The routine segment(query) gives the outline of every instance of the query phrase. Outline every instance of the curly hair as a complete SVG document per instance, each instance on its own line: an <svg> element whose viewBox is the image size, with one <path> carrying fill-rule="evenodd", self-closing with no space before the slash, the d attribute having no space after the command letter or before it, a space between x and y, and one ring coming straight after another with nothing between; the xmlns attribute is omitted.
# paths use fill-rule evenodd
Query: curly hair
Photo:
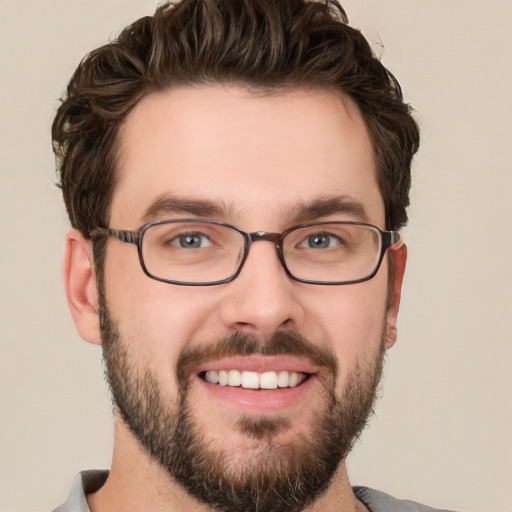
<svg viewBox="0 0 512 512"><path fill-rule="evenodd" d="M345 10L335 1L320 2L300 0L183 0L177 3L167 2L158 7L154 15L141 18L125 28L116 39L86 55L72 76L52 126L52 138L63 195L71 224L87 238L94 227L108 225L110 203L115 186L119 127L128 114L144 96L176 85L234 83L266 92L276 92L299 88L314 88L340 91L349 96L359 108L372 141L378 182L385 206L386 229L398 229L407 222L412 159L419 146L419 130L411 114L411 107L404 102L399 83L374 55L367 41L359 31L349 26Z"/></svg>

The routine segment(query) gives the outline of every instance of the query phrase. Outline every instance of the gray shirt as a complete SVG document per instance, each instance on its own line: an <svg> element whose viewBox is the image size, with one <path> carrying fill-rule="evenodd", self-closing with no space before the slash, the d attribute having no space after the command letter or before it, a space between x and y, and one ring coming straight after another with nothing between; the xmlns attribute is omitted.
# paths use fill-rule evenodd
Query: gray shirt
<svg viewBox="0 0 512 512"><path fill-rule="evenodd" d="M451 511L435 509L409 500L399 500L385 493L364 487L354 487L353 490L356 497L372 512L449 512ZM53 512L90 512L86 499L86 495L94 492L100 489L105 482L108 476L108 471L92 470L80 472L74 480L68 499L64 504L54 510Z"/></svg>

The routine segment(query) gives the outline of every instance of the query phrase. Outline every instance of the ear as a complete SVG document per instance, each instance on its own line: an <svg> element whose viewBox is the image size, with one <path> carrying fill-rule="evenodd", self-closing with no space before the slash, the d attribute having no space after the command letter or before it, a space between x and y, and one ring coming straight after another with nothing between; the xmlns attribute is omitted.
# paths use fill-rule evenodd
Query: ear
<svg viewBox="0 0 512 512"><path fill-rule="evenodd" d="M407 257L407 246L403 243L397 247L390 250L390 254L394 262L394 276L393 281L390 285L390 289L389 306L387 318L387 328L386 349L390 348L395 344L397 337L397 318L400 304L401 292Z"/></svg>
<svg viewBox="0 0 512 512"><path fill-rule="evenodd" d="M101 344L101 334L99 324L99 318L97 313L98 299L95 271L92 252L92 241L84 238L78 230L73 229L66 236L65 241L63 263L63 277L68 304L78 332L83 339L94 344Z"/></svg>

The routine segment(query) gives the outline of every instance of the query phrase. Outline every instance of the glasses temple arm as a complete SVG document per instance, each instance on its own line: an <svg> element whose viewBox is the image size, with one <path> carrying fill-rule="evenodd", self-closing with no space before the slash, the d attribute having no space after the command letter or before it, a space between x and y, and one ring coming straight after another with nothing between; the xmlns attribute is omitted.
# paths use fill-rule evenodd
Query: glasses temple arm
<svg viewBox="0 0 512 512"><path fill-rule="evenodd" d="M382 233L383 237L383 244L386 250L392 247L398 249L405 243L398 231L387 231Z"/></svg>
<svg viewBox="0 0 512 512"><path fill-rule="evenodd" d="M134 233L128 230L117 230L105 228L94 228L90 233L91 237L104 236L109 236L126 243L130 243L138 245L139 237L138 233Z"/></svg>

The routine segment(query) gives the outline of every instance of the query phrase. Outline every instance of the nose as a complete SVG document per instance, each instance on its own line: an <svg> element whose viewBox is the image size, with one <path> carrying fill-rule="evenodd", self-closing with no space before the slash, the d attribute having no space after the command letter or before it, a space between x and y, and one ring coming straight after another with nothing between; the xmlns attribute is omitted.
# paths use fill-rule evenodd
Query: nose
<svg viewBox="0 0 512 512"><path fill-rule="evenodd" d="M299 288L306 286L293 280L287 275L278 258L274 242L260 240L252 244L243 267L237 278L226 286L221 309L221 314L224 324L232 331L242 332L263 338L268 338L278 330L291 329L297 329L305 316L298 295Z"/></svg>

